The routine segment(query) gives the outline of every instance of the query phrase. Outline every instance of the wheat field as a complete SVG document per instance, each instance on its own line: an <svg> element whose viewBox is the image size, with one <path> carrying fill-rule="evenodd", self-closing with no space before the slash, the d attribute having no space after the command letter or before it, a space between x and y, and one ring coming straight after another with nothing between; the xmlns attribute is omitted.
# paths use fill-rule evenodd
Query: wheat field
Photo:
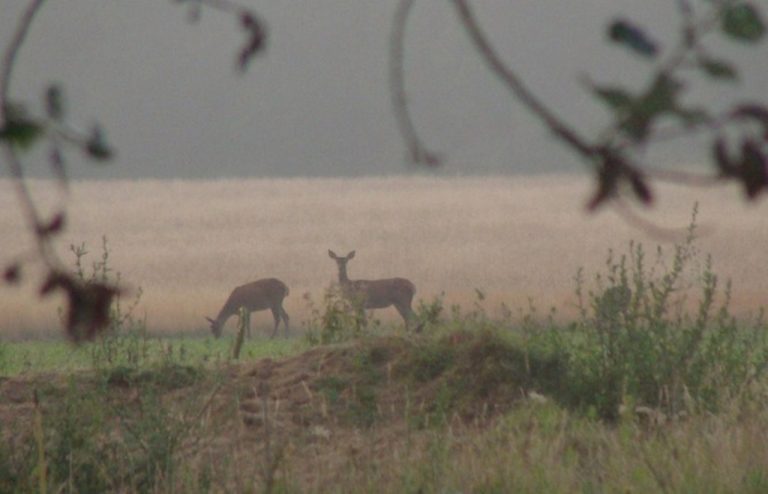
<svg viewBox="0 0 768 494"><path fill-rule="evenodd" d="M443 292L447 303L473 304L478 288L486 294L485 307L492 312L503 302L514 311L527 309L529 298L542 310L554 305L565 315L574 304L573 278L579 266L584 268L587 280L604 265L608 248L622 253L631 239L641 242L652 252L658 244L670 249L671 239L631 224L610 208L591 215L583 207L592 187L588 177L562 176L460 178L413 177L313 179L240 179L209 181L162 180L74 181L65 197L51 182L34 181L30 184L37 200L50 212L65 203L69 212L67 228L57 243L62 258L70 264L74 259L68 245L85 243L90 253L86 263L99 260L102 236L108 237L111 267L120 273L125 286L144 290L136 315L147 318L149 330L161 332L188 332L206 329L205 316L214 316L233 287L258 278L274 276L286 282L292 291L285 304L296 328L310 314L304 293L317 301L336 276L335 266L326 253L329 248L342 255L354 249L358 256L349 264L350 278L408 277L417 285L417 299L428 301ZM691 188L668 186L658 187L659 201L643 215L659 226L682 229L688 224L694 202L699 202L700 250L713 255L715 273L734 282L733 305L736 314L753 313L767 301L768 269L764 254L768 246L768 203L746 204L737 188ZM35 295L35 269L27 264L22 287L0 287L0 333L8 337L45 335L57 329L57 298L41 302ZM0 181L0 262L6 264L32 249L10 182ZM271 316L261 312L252 319L257 326L271 326ZM380 319L398 319L392 308L375 312Z"/></svg>

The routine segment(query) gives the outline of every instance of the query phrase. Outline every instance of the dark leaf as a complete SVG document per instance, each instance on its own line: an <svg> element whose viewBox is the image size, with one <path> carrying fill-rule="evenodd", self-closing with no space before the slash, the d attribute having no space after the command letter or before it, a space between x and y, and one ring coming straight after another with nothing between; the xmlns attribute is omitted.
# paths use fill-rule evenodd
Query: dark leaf
<svg viewBox="0 0 768 494"><path fill-rule="evenodd" d="M628 116L621 124L622 131L635 141L642 141L647 138L654 120L665 113L678 113L677 97L683 86L681 82L669 76L663 74L658 76L647 92L640 97L632 107Z"/></svg>
<svg viewBox="0 0 768 494"><path fill-rule="evenodd" d="M65 116L65 108L63 91L58 84L52 84L46 89L45 96L45 103L46 113L50 119L59 121Z"/></svg>
<svg viewBox="0 0 768 494"><path fill-rule="evenodd" d="M760 104L745 104L737 107L733 110L732 115L735 117L743 117L752 118L760 121L763 125L768 126L768 108Z"/></svg>
<svg viewBox="0 0 768 494"><path fill-rule="evenodd" d="M768 165L768 160L757 143L749 139L745 139L742 144L742 158L741 167L742 179L745 187L745 191L749 199L753 199L761 192L764 187L768 186L768 171L766 168Z"/></svg>
<svg viewBox="0 0 768 494"><path fill-rule="evenodd" d="M102 128L98 124L93 127L85 147L85 151L89 157L97 161L105 161L110 160L113 156L113 151L106 141Z"/></svg>
<svg viewBox="0 0 768 494"><path fill-rule="evenodd" d="M709 123L713 120L709 113L703 108L676 108L674 113L682 122L687 127L695 127Z"/></svg>
<svg viewBox="0 0 768 494"><path fill-rule="evenodd" d="M108 328L110 320L110 308L115 297L119 292L118 288L102 283L90 283L86 285L75 284L67 288L68 302L66 325L67 334L70 340L77 344L86 341L90 341Z"/></svg>
<svg viewBox="0 0 768 494"><path fill-rule="evenodd" d="M636 141L644 141L648 136L652 122L653 115L637 112L633 114L621 124L621 129L627 136Z"/></svg>
<svg viewBox="0 0 768 494"><path fill-rule="evenodd" d="M37 230L37 234L44 237L58 233L62 230L65 224L65 212L59 212L52 218L47 223L38 225Z"/></svg>
<svg viewBox="0 0 768 494"><path fill-rule="evenodd" d="M92 340L109 326L110 318L110 308L115 296L119 294L121 290L117 287L102 283L84 283L68 274L52 271L40 289L41 295L46 295L56 290L63 290L67 298L67 305L65 313L65 328L68 338L75 343L79 343Z"/></svg>
<svg viewBox="0 0 768 494"><path fill-rule="evenodd" d="M241 26L250 31L255 30L261 31L261 25L256 16L252 12L246 11L242 11L239 18L240 20Z"/></svg>
<svg viewBox="0 0 768 494"><path fill-rule="evenodd" d="M31 119L21 116L12 116L7 113L5 125L0 130L0 140L20 150L27 150L32 147L35 143L43 134L43 126L39 123Z"/></svg>
<svg viewBox="0 0 768 494"><path fill-rule="evenodd" d="M646 35L642 29L631 22L623 19L617 19L611 23L608 29L609 38L614 42L625 45L632 50L637 53L647 57L654 57L658 52L658 46L656 42Z"/></svg>
<svg viewBox="0 0 768 494"><path fill-rule="evenodd" d="M701 69L709 76L714 79L734 81L738 80L738 73L736 68L731 64L722 60L718 60L702 57L698 62Z"/></svg>
<svg viewBox="0 0 768 494"><path fill-rule="evenodd" d="M732 118L752 120L762 126L764 131L764 140L768 141L768 108L767 108L761 104L744 104L736 107L731 114Z"/></svg>
<svg viewBox="0 0 768 494"><path fill-rule="evenodd" d="M669 76L661 74L654 82L649 90L642 98L639 103L641 111L650 115L657 115L666 112L675 111L677 104L677 98L684 85L679 81Z"/></svg>
<svg viewBox="0 0 768 494"><path fill-rule="evenodd" d="M621 173L622 162L614 157L612 153L606 151L602 155L603 158L598 170L597 185L597 189L587 204L587 210L593 211L617 194L619 181Z"/></svg>
<svg viewBox="0 0 768 494"><path fill-rule="evenodd" d="M603 148L599 154L602 160L598 169L597 189L587 204L588 210L593 211L609 200L617 196L619 192L619 186L628 182L634 194L641 203L648 205L653 202L653 194L644 177L632 164L628 162L625 156L614 150Z"/></svg>
<svg viewBox="0 0 768 494"><path fill-rule="evenodd" d="M263 23L252 12L246 11L242 11L239 18L241 26L247 31L247 38L245 43L239 53L237 61L237 67L242 73L246 70L252 58L264 49L266 40L266 30Z"/></svg>
<svg viewBox="0 0 768 494"><path fill-rule="evenodd" d="M6 267L3 278L6 283L11 284L15 284L19 282L21 277L21 268L19 263L14 263Z"/></svg>
<svg viewBox="0 0 768 494"><path fill-rule="evenodd" d="M643 176L636 171L630 174L629 178L632 189L635 195L640 201L642 203L649 206L653 201L653 195Z"/></svg>
<svg viewBox="0 0 768 494"><path fill-rule="evenodd" d="M714 142L712 152L715 163L722 177L734 177L738 175L738 168L732 161L728 154L727 145L723 137L718 137Z"/></svg>
<svg viewBox="0 0 768 494"><path fill-rule="evenodd" d="M615 87L592 85L592 90L599 98L602 101L615 111L620 112L629 110L635 102L635 98L627 91L621 88Z"/></svg>
<svg viewBox="0 0 768 494"><path fill-rule="evenodd" d="M50 294L61 286L63 282L63 275L60 274L52 270L48 275L46 279L40 287L39 292L40 296L46 296Z"/></svg>
<svg viewBox="0 0 768 494"><path fill-rule="evenodd" d="M765 24L758 9L750 2L739 2L726 6L721 19L721 26L724 33L734 39L740 41L753 43L760 40L763 36L765 32Z"/></svg>

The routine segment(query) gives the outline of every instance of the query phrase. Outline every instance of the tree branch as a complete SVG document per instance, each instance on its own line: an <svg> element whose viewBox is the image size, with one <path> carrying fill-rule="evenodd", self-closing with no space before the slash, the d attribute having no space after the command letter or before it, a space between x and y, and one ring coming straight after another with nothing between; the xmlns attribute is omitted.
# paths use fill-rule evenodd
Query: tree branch
<svg viewBox="0 0 768 494"><path fill-rule="evenodd" d="M558 117L540 100L533 94L511 68L504 63L480 27L467 1L463 0L454 0L453 2L457 9L460 21L470 37L476 49L491 70L524 105L534 114L541 119L544 123L555 135L573 148L584 158L593 159L598 155L597 149L581 137Z"/></svg>
<svg viewBox="0 0 768 494"><path fill-rule="evenodd" d="M436 154L426 149L416 130L409 110L404 78L404 40L406 24L415 0L400 0L395 12L390 40L389 79L393 108L399 129L409 151L410 157L414 163L421 163L430 166L436 166L440 164L440 159Z"/></svg>
<svg viewBox="0 0 768 494"><path fill-rule="evenodd" d="M9 93L12 74L14 68L18 53L25 40L34 18L46 0L33 0L29 5L18 22L15 33L3 57L2 66L0 66L0 128L4 127L6 120L6 113L9 103Z"/></svg>
<svg viewBox="0 0 768 494"><path fill-rule="evenodd" d="M33 0L29 5L18 22L13 38L4 55L0 69L0 129L7 125L7 113L10 106L9 94L13 71L15 67L18 53L25 40L35 16L44 4L45 0ZM41 222L39 213L31 196L24 177L22 165L11 143L0 144L3 149L6 163L9 171L29 228L33 231L39 253L46 263L51 264L53 259L43 236L39 234Z"/></svg>

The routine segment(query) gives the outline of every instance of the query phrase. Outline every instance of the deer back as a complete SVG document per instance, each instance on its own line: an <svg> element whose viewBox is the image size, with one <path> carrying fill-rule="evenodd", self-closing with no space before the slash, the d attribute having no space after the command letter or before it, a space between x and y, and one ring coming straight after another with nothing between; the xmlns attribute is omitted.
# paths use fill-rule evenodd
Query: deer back
<svg viewBox="0 0 768 494"><path fill-rule="evenodd" d="M389 278L391 279L368 280L355 280L342 284L342 288L346 297L358 302L362 303L364 308L383 308L392 305L410 305L415 292L415 286L409 280L402 278Z"/></svg>
<svg viewBox="0 0 768 494"><path fill-rule="evenodd" d="M251 311L264 310L281 304L283 299L288 295L289 290L286 284L275 278L266 278L249 283L238 287L233 290L224 306L235 311L241 307L245 307Z"/></svg>

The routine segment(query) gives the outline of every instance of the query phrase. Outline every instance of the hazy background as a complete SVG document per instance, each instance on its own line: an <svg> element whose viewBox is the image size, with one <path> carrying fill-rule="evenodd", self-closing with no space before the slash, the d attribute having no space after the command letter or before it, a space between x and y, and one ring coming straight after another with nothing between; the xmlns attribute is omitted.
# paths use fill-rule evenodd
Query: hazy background
<svg viewBox="0 0 768 494"><path fill-rule="evenodd" d="M68 245L85 243L90 255L83 260L85 269L100 260L102 235L108 236L111 268L121 273L124 285L145 290L135 315L146 318L150 332L189 332L208 328L203 316L214 316L234 286L272 275L286 281L291 291L285 305L297 330L311 315L311 307L302 296L308 292L318 305L326 288L337 278L336 264L326 255L329 248L342 256L355 248L357 257L349 263L349 276L355 280L404 276L418 287L414 307L444 293L446 308L456 302L469 312L477 301L476 288L485 292L484 308L495 318L504 302L517 320L532 298L543 316L554 305L562 317L575 314L574 275L583 266L588 289L597 290L593 275L603 271L608 250L626 254L630 238L646 245L646 267L658 273L671 263L672 247L665 241L664 265L656 265L656 245L661 243L615 214L586 215L580 206L591 188L587 177L539 176L535 177L455 178L412 177L191 180L141 180L79 181L72 186L69 226L57 243L63 260L70 265L74 259ZM685 228L695 201L700 202L700 255L695 263L700 269L707 253L713 254L714 270L721 278L733 280L733 310L739 317L754 313L766 303L768 268L764 254L768 239L768 216L765 201L757 205L733 201L735 185L727 188L699 189L664 187L664 200L654 208L653 217L662 226ZM0 336L59 334L56 309L64 304L58 295L41 301L34 293L38 284L31 264L25 266L26 282L21 288L0 283ZM15 255L30 251L31 240L15 207L10 181L0 179L0 252ZM54 183L35 181L32 185L42 203L55 204ZM401 322L394 308L374 311L381 320ZM254 313L254 325L271 328L270 314ZM698 301L700 293L690 293L690 301ZM686 281L697 283L695 274Z"/></svg>
<svg viewBox="0 0 768 494"><path fill-rule="evenodd" d="M61 81L69 98L73 121L88 127L96 119L104 125L119 154L115 163L107 167L77 166L78 156L70 155L70 172L77 177L169 177L200 178L246 176L347 176L399 174L409 171L391 110L387 82L387 56L394 0L300 0L272 1L242 0L268 22L269 40L266 54L254 60L249 72L243 77L233 75L234 58L244 38L234 17L205 8L199 25L188 25L186 8L169 0L69 0L48 2L32 27L13 81L12 97L37 103L47 82ZM450 158L440 175L581 170L582 166L506 93L473 52L449 2L426 0L416 3L406 35L406 78L415 120L428 146ZM604 26L618 14L638 21L667 48L676 40L678 19L676 1L584 0L579 1L483 0L474 2L478 17L507 60L550 105L584 133L601 127L609 115L585 90L578 78L588 74L596 81L644 84L650 63L605 42ZM726 102L736 93L748 97L764 97L768 82L765 42L756 50L714 37L713 53L734 56L748 75L741 85L706 83L696 88L691 100ZM682 166L703 159L686 145L658 150L650 159L656 164ZM6 46L25 1L1 0L0 41ZM33 174L45 173L44 158L26 160Z"/></svg>

